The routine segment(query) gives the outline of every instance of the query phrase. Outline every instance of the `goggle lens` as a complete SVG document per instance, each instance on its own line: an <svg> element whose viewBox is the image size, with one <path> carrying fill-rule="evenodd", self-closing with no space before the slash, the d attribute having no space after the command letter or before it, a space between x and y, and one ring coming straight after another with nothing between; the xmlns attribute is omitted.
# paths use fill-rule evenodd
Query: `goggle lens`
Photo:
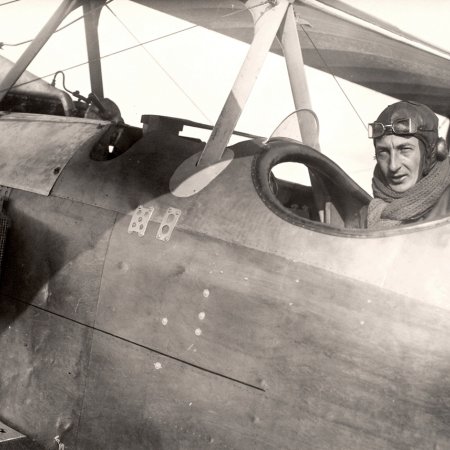
<svg viewBox="0 0 450 450"><path fill-rule="evenodd" d="M389 134L406 135L410 135L416 133L418 130L416 124L414 124L410 118L406 119L400 119L396 120L392 123L386 125L380 122L373 122L368 125L369 138L377 138L382 136L387 133Z"/></svg>

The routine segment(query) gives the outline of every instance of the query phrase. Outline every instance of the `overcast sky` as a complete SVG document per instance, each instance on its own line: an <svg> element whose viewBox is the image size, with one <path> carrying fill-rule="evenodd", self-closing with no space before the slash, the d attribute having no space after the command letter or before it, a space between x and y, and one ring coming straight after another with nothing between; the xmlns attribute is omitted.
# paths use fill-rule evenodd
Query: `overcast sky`
<svg viewBox="0 0 450 450"><path fill-rule="evenodd" d="M197 28L147 45L146 50L139 48L102 60L105 94L118 104L126 121L139 127L141 114L164 114L214 124L248 50L248 45L197 26ZM373 149L363 126L331 76L314 69L306 68L313 106L320 119L321 129L320 139L322 150L339 164L369 193L373 163ZM450 0L347 0L348 3L396 25L406 31L450 51ZM284 59L276 55L269 55L238 125L239 130L266 136L294 109ZM136 38L142 42L188 27L188 23L125 0L115 0L108 6L133 31L134 38L111 12L104 8L100 21L101 51L105 54L136 44ZM34 37L59 4L56 0L23 0L0 7L0 42L15 43ZM29 69L39 77L87 61L84 39L84 24L80 21L53 36ZM340 81L365 122L372 121L387 104L392 103L393 99L345 81ZM86 96L89 92L89 82L87 66L66 71L66 84L69 89L78 90ZM16 47L5 46L0 54L14 60L26 49L23 45ZM65 23L81 15L80 9L71 14ZM0 5L9 1L0 0Z"/></svg>

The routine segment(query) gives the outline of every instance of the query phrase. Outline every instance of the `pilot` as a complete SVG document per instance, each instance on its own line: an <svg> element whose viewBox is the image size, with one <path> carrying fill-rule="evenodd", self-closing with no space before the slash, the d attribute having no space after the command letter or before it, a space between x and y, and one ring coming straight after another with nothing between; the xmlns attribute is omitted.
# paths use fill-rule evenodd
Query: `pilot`
<svg viewBox="0 0 450 450"><path fill-rule="evenodd" d="M388 228L399 225L432 220L450 215L450 166L446 141L438 136L438 119L431 109L425 105L410 101L400 101L389 106L380 114L376 122L369 124L369 136L374 141L376 165L374 171L372 183L374 198L369 204L367 214L367 228Z"/></svg>

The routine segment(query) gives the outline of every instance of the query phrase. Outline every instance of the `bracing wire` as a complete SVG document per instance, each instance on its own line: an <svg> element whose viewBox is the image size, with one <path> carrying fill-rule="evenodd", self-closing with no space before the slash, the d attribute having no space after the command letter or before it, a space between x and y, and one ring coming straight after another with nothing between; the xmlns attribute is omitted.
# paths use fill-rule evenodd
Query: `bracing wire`
<svg viewBox="0 0 450 450"><path fill-rule="evenodd" d="M93 61L97 61L140 47L175 35L191 30L201 26L196 24L185 28L142 42L110 53L102 56L99 58L91 60ZM260 3L251 7L237 10L219 17L215 21L228 16L244 12L271 2L271 0L265 0ZM51 72L51 73L38 77L32 79L25 82L19 84L15 84L14 87L18 87L29 84L42 79L53 76L56 72ZM89 64L89 61L84 61L84 62L73 65L60 70L65 72ZM0 93L5 91L10 88L7 88L0 91ZM109 3L114 0L109 0L108 4Z"/></svg>
<svg viewBox="0 0 450 450"><path fill-rule="evenodd" d="M174 84L186 97L191 103L210 124L212 121L203 111L200 107L175 79L159 62L143 44L142 49L144 50L154 63L156 63L158 66L164 73ZM107 4L107 8L110 12L119 22L126 30L135 40L138 44L142 44L137 37L130 29L114 12Z"/></svg>
<svg viewBox="0 0 450 450"><path fill-rule="evenodd" d="M365 130L367 131L367 126L349 97L333 72L327 63L325 59L319 50L310 36L305 29L303 25L300 25L303 31L311 43L325 67L328 73L330 73L334 80L345 97L351 106L357 116L361 122Z"/></svg>
<svg viewBox="0 0 450 450"><path fill-rule="evenodd" d="M270 3L271 5L273 2L273 0L263 0L263 1L250 7L246 7L243 9L236 9L236 10L219 17L219 19L225 18L233 15L241 13L244 11L249 11L256 8Z"/></svg>
<svg viewBox="0 0 450 450"><path fill-rule="evenodd" d="M0 45L0 49L3 47L15 47L30 43L34 40L33 39L29 39L24 41L12 44L1 42ZM86 14L84 14L79 17L75 19L61 27L57 29L54 33L56 33L63 30L77 22L85 17ZM94 11L103 7L104 5L96 7L91 10L90 10L88 14L89 14L93 11ZM109 0L104 4L107 5L113 1L114 0ZM18 0L12 0L12 1L8 3L12 3L14 1L20 1ZM5 4L0 4L1 7Z"/></svg>
<svg viewBox="0 0 450 450"><path fill-rule="evenodd" d="M106 58L137 48L146 44L152 43L158 41L167 37L175 35L196 27L196 25L186 28L170 33L169 34L145 41L139 44L134 45L109 53L104 55L99 58L93 59L90 61L99 61ZM34 78L30 80L19 84L15 84L14 87L18 87L52 76L55 72L50 73L39 77ZM89 64L89 61L85 61L80 63L67 67L61 70L65 72Z"/></svg>

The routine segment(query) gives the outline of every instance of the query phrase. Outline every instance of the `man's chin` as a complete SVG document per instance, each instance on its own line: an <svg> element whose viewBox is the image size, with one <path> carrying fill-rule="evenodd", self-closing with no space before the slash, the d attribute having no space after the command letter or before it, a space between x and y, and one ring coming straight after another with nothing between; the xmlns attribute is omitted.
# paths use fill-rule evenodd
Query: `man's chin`
<svg viewBox="0 0 450 450"><path fill-rule="evenodd" d="M402 182L391 182L389 183L389 187L394 191L400 193L402 193L406 191L412 187L413 186L413 182L412 184L409 179L406 179Z"/></svg>

